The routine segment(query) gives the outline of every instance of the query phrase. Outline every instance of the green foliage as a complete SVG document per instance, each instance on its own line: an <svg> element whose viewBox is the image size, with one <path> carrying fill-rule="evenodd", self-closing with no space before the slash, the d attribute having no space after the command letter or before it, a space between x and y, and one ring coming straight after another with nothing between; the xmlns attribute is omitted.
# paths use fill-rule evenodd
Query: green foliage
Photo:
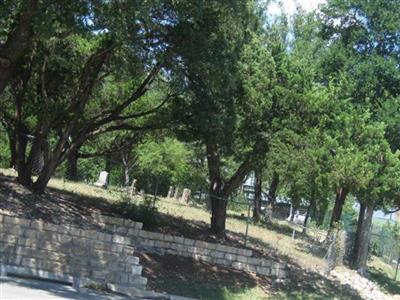
<svg viewBox="0 0 400 300"><path fill-rule="evenodd" d="M157 209L154 205L152 197L145 197L144 201L140 202L134 201L128 196L124 196L118 201L113 204L113 210L120 215L124 217L138 222L142 222L144 224L145 228L149 229L156 228L158 223L157 214Z"/></svg>
<svg viewBox="0 0 400 300"><path fill-rule="evenodd" d="M183 181L185 177L189 174L189 160L191 153L189 149L184 144L173 138L166 137L162 140L157 142L157 141L150 140L139 145L137 149L138 163L139 167L145 172L150 174L160 179L168 179L173 184L178 184Z"/></svg>

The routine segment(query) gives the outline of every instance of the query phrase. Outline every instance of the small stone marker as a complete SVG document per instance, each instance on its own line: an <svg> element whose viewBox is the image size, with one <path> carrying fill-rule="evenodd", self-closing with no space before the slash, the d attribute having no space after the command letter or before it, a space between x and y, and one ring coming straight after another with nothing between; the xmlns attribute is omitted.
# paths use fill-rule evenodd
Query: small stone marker
<svg viewBox="0 0 400 300"><path fill-rule="evenodd" d="M179 189L180 188L176 187L174 193L174 197L177 201L179 198Z"/></svg>
<svg viewBox="0 0 400 300"><path fill-rule="evenodd" d="M172 186L170 186L169 189L167 196L167 198L172 198L174 193L174 187Z"/></svg>
<svg viewBox="0 0 400 300"><path fill-rule="evenodd" d="M191 192L191 190L186 188L183 191L181 198L181 202L187 204L188 204Z"/></svg>
<svg viewBox="0 0 400 300"><path fill-rule="evenodd" d="M101 171L98 180L93 184L96 186L104 188L107 188L108 185L109 173L105 171Z"/></svg>
<svg viewBox="0 0 400 300"><path fill-rule="evenodd" d="M136 194L136 184L137 180L135 179L133 179L130 189L130 195L131 197Z"/></svg>

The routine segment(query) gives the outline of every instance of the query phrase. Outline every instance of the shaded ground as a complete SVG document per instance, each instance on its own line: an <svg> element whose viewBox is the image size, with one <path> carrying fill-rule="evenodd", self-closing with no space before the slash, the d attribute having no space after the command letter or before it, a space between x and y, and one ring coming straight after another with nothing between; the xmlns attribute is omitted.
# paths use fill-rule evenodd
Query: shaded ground
<svg viewBox="0 0 400 300"><path fill-rule="evenodd" d="M374 267L370 267L368 271L370 280L373 281L379 285L382 289L390 294L396 295L394 294L400 295L400 282L393 279L393 277L391 278L384 272Z"/></svg>
<svg viewBox="0 0 400 300"><path fill-rule="evenodd" d="M155 254L143 253L138 255L144 268L143 273L149 280L149 286L155 290L178 294L189 297L196 297L202 299L218 300L241 299L334 299L361 299L351 288L345 289L339 289L331 282L316 274L293 269L290 273L290 277L285 280L279 281L275 279L256 275L223 267L212 265L208 263L195 261L191 259L169 255L160 256Z"/></svg>

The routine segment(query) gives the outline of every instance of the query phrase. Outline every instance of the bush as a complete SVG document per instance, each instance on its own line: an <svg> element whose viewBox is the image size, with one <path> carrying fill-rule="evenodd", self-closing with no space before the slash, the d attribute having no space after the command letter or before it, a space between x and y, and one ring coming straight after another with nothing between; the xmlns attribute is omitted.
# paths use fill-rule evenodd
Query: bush
<svg viewBox="0 0 400 300"><path fill-rule="evenodd" d="M157 209L153 203L153 198L149 196L145 196L144 201L140 203L138 203L127 196L123 196L122 198L113 205L114 212L124 217L138 222L142 222L146 228L153 228L157 227Z"/></svg>

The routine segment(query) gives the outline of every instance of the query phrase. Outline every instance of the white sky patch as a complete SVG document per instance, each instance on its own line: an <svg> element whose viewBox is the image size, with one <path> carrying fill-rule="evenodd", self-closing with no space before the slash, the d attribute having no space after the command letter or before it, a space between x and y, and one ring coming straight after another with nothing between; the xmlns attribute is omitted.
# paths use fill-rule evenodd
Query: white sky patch
<svg viewBox="0 0 400 300"><path fill-rule="evenodd" d="M271 15L276 15L285 14L289 16L292 16L296 11L296 7L299 6L303 8L306 12L309 12L318 8L318 4L319 5L326 2L326 0L279 0L281 1L276 1L272 3L268 6L268 13Z"/></svg>

